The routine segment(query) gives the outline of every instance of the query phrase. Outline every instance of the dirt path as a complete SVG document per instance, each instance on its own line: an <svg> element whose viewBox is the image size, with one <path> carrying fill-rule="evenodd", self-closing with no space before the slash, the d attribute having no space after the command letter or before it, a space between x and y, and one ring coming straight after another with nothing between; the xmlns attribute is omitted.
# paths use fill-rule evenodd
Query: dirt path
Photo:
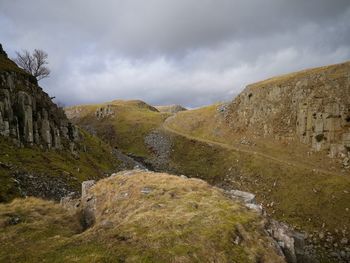
<svg viewBox="0 0 350 263"><path fill-rule="evenodd" d="M233 151L245 153L257 156L276 162L280 163L287 166L299 168L302 168L310 170L314 172L326 174L326 175L341 176L339 173L336 173L322 169L316 168L314 166L297 163L295 163L274 157L264 153L259 152L252 150L244 149L227 144L219 142L201 138L192 136L188 134L180 132L169 127L168 123L171 119L175 118L176 114L174 114L166 119L161 127L166 131L182 136L191 140L195 140L210 145L214 145L229 150L233 150Z"/></svg>

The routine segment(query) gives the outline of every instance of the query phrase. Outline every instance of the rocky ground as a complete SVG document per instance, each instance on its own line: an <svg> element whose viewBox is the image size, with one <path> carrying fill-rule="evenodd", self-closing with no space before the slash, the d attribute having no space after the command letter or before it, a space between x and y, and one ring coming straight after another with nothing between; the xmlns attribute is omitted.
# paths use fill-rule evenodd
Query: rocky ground
<svg viewBox="0 0 350 263"><path fill-rule="evenodd" d="M166 170L169 166L170 156L172 148L172 144L171 140L167 134L159 130L155 130L146 136L144 140L147 146L153 154L151 158L147 159L147 162L150 163L154 170L158 171L162 171Z"/></svg>

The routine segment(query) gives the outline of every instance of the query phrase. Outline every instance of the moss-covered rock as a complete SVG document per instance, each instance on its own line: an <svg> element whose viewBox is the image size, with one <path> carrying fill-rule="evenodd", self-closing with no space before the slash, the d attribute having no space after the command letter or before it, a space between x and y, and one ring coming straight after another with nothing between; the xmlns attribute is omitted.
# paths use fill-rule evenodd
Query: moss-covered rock
<svg viewBox="0 0 350 263"><path fill-rule="evenodd" d="M222 191L198 179L187 179L176 176L134 170L119 173L98 182L87 190L82 205L84 209L90 207L95 219L93 224L81 234L77 218L72 215L72 210L64 212L57 204L49 203L34 199L17 200L10 204L0 206L1 241L0 246L0 261L35 262L42 260L53 262L67 262L71 261L86 262L242 262L284 262L283 257L279 255L274 242L264 231L264 220L256 214L224 195ZM51 228L53 218L57 218L55 225Z"/></svg>

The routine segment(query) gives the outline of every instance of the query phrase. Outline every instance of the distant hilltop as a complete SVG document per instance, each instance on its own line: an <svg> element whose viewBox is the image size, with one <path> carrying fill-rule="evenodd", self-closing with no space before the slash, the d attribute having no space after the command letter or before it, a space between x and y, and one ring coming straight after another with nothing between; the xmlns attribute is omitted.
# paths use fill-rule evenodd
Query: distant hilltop
<svg viewBox="0 0 350 263"><path fill-rule="evenodd" d="M188 110L180 105L173 104L175 105L158 106L154 106L159 112L176 113L178 112Z"/></svg>

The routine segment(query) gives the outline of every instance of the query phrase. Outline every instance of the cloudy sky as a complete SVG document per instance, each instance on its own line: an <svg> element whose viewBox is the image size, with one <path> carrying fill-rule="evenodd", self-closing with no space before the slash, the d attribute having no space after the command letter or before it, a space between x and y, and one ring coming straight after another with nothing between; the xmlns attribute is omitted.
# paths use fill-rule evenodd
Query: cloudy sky
<svg viewBox="0 0 350 263"><path fill-rule="evenodd" d="M190 107L195 107L219 101L229 101L248 84L271 76L311 67L350 60L350 0L143 0L62 0L58 1L36 0L0 0L0 42L11 57L16 50L40 48L48 52L51 71L51 77L40 82L44 90L61 102L67 105L108 101L115 99L141 99L152 104L180 104Z"/></svg>

